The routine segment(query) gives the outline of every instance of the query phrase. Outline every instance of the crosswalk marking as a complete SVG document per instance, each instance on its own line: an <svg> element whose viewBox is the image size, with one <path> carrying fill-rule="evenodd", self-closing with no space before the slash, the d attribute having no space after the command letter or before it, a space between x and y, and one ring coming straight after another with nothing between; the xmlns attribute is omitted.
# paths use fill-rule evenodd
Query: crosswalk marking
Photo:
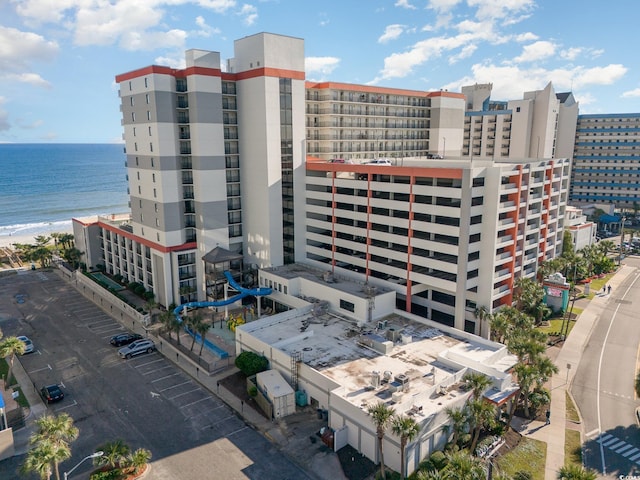
<svg viewBox="0 0 640 480"><path fill-rule="evenodd" d="M630 461L640 465L640 448L636 447L633 445L610 434L602 434L595 439L603 446L616 453L626 458Z"/></svg>

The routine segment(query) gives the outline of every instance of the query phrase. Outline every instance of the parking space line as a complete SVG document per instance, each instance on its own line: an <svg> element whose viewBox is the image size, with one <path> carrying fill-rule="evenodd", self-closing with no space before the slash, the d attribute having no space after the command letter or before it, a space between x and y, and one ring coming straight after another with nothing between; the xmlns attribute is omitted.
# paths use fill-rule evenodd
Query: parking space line
<svg viewBox="0 0 640 480"><path fill-rule="evenodd" d="M185 381L185 382L175 385L168 387L164 389L158 391L162 392L175 388L188 384L193 383L190 381Z"/></svg>
<svg viewBox="0 0 640 480"><path fill-rule="evenodd" d="M180 375L179 371L170 375L167 375L165 376L151 381L151 383L153 383L165 380L166 379L171 378L171 377Z"/></svg>
<svg viewBox="0 0 640 480"><path fill-rule="evenodd" d="M28 372L29 374L30 375L37 372L47 370L52 370L52 368L48 363L47 366L39 369L33 370Z"/></svg>
<svg viewBox="0 0 640 480"><path fill-rule="evenodd" d="M166 369L171 369L175 368L171 365L166 365L159 368L157 368L148 372L141 372L141 374L146 376L147 375L154 374Z"/></svg>
<svg viewBox="0 0 640 480"><path fill-rule="evenodd" d="M210 397L205 397L200 399L185 405L183 405L179 407L180 409L192 406L193 405L201 402L210 399Z"/></svg>
<svg viewBox="0 0 640 480"><path fill-rule="evenodd" d="M137 369L148 365L150 365L154 363L162 362L166 361L162 358L157 357L156 359L149 362L138 364L135 365L136 370Z"/></svg>
<svg viewBox="0 0 640 480"><path fill-rule="evenodd" d="M181 393L172 397L168 397L169 400L173 400L177 398L197 391L201 391L202 389L198 387L192 390Z"/></svg>
<svg viewBox="0 0 640 480"><path fill-rule="evenodd" d="M228 416L223 418L215 423L209 424L203 427L201 427L201 430L211 429L224 422L228 420L234 418L238 418L234 415L230 415ZM239 431L241 430L236 430Z"/></svg>
<svg viewBox="0 0 640 480"><path fill-rule="evenodd" d="M250 427L245 426L245 427L239 429L226 435L225 436L225 437L229 437L246 429Z"/></svg>
<svg viewBox="0 0 640 480"><path fill-rule="evenodd" d="M67 405L63 407L58 408L54 410L56 412L67 409L68 408L73 407L78 405L78 404L74 399L73 404Z"/></svg>

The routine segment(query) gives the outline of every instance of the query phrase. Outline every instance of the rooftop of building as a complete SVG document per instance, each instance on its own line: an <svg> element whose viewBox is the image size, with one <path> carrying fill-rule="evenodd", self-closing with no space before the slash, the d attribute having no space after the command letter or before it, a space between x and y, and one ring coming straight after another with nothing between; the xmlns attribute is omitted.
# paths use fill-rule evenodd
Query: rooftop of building
<svg viewBox="0 0 640 480"><path fill-rule="evenodd" d="M383 402L393 405L398 413L408 413L418 416L427 416L437 413L450 404L457 403L465 393L461 379L469 368L504 379L515 361L504 346L475 337L426 320L418 321L409 314L397 311L370 324L359 325L356 321L330 311L320 302L304 308L299 308L240 326L237 331L246 332L263 342L301 361L334 381L338 386L333 392L358 408L364 409L367 405ZM497 399L505 396L505 388L495 388L486 395ZM501 380L497 380L494 385L499 386Z"/></svg>
<svg viewBox="0 0 640 480"><path fill-rule="evenodd" d="M340 273L331 272L331 266L327 265L327 269L320 269L310 265L302 263L296 263L277 267L265 268L260 271L263 273L271 273L281 278L289 280L297 278L305 279L311 282L323 284L340 291L351 294L357 297L364 298L391 292L391 289L380 286L371 285L366 282L357 280ZM308 295L301 295L301 299L314 304L320 300Z"/></svg>

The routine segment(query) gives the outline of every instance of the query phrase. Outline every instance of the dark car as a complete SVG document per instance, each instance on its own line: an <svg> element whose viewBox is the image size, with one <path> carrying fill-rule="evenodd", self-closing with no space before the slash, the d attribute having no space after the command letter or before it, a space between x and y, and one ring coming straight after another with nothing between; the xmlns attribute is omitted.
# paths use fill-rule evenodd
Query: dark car
<svg viewBox="0 0 640 480"><path fill-rule="evenodd" d="M40 392L42 397L44 401L48 404L60 401L64 398L64 394L58 385L49 385L41 388Z"/></svg>
<svg viewBox="0 0 640 480"><path fill-rule="evenodd" d="M119 334L111 337L110 341L111 345L118 347L125 346L135 341L144 338L138 334L128 333Z"/></svg>

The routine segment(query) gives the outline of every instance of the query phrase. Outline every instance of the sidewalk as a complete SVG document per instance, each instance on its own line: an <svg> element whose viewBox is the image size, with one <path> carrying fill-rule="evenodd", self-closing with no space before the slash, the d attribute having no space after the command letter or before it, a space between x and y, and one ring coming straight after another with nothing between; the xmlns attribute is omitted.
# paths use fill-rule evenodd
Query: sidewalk
<svg viewBox="0 0 640 480"><path fill-rule="evenodd" d="M554 361L560 371L552 377L550 384L551 396L551 424L547 425L540 421L534 421L522 426L521 434L547 443L547 451L545 473L545 480L556 480L558 470L564 466L564 453L566 421L566 393L569 389L582 355L584 347L588 341L595 323L613 294L604 294L600 291L590 300L577 301L576 305L583 310ZM609 281L613 292L617 292L617 287L631 274L635 271L634 267L623 265L615 275Z"/></svg>

